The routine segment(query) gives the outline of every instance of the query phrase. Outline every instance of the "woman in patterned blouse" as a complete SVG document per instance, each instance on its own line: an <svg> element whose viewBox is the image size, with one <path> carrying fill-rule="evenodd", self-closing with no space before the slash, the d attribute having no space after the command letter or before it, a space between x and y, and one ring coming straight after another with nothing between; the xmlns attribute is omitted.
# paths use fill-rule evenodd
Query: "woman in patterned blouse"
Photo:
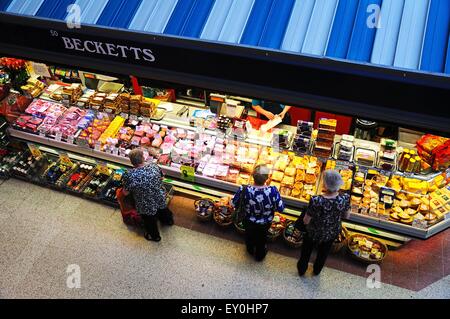
<svg viewBox="0 0 450 319"><path fill-rule="evenodd" d="M173 225L173 217L171 212L166 208L166 204L162 180L163 175L159 167L154 164L146 165L142 149L135 149L129 153L130 160L134 167L134 169L128 171L124 174L123 181L125 195L132 194L136 204L136 208L143 221L145 230L145 238L150 241L159 242L161 239L157 223L157 219L166 224Z"/></svg>
<svg viewBox="0 0 450 319"><path fill-rule="evenodd" d="M301 256L297 266L299 275L303 276L307 270L310 257L314 247L317 247L317 256L314 265L314 274L319 275L325 263L333 243L341 231L341 224L342 218L348 219L350 212L350 199L348 194L338 194L343 182L342 177L337 171L331 170L324 171L324 185L325 191L324 195L316 196L312 197L305 215L303 221L306 226L307 231L303 240Z"/></svg>
<svg viewBox="0 0 450 319"><path fill-rule="evenodd" d="M244 220L246 246L248 253L254 256L257 261L262 261L265 257L267 253L266 242L267 244L267 234L272 222L275 212L284 212L284 205L279 192L275 186L265 186L269 175L269 171L268 167L264 165L260 165L255 168L253 176L255 186L240 187L232 201L234 208L239 205L241 194L243 195L244 210L246 214Z"/></svg>

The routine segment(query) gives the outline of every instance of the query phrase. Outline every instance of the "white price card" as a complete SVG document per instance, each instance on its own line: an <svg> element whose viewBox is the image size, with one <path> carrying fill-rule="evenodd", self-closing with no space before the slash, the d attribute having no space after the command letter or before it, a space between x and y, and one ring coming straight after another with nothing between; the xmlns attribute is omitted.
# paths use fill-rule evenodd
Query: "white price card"
<svg viewBox="0 0 450 319"><path fill-rule="evenodd" d="M421 229L426 229L428 228L428 224L427 221L419 219L415 219L412 224L412 228L413 227Z"/></svg>
<svg viewBox="0 0 450 319"><path fill-rule="evenodd" d="M73 135L69 135L67 138L67 143L70 144L74 144L74 136Z"/></svg>
<svg viewBox="0 0 450 319"><path fill-rule="evenodd" d="M62 138L62 133L60 132L56 132L55 135L55 140L59 142L61 142Z"/></svg>
<svg viewBox="0 0 450 319"><path fill-rule="evenodd" d="M119 152L119 149L116 147L112 147L112 154L117 156Z"/></svg>
<svg viewBox="0 0 450 319"><path fill-rule="evenodd" d="M101 151L101 142L96 142L95 145L94 149L96 150L94 151Z"/></svg>
<svg viewBox="0 0 450 319"><path fill-rule="evenodd" d="M31 65L34 72L37 76L41 76L50 78L51 76L48 69L47 65L40 63L31 62Z"/></svg>

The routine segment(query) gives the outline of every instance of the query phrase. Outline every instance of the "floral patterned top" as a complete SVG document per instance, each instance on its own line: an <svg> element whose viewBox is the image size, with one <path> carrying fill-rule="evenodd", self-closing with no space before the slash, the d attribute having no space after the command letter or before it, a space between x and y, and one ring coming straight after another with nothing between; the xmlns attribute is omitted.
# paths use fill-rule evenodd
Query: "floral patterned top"
<svg viewBox="0 0 450 319"><path fill-rule="evenodd" d="M158 166L151 164L150 165L129 170L124 174L123 181L124 188L132 194L136 204L136 209L140 215L156 215L157 211L166 207L163 185L161 180L162 174Z"/></svg>
<svg viewBox="0 0 450 319"><path fill-rule="evenodd" d="M270 224L274 217L274 213L277 212L282 213L284 210L284 204L276 187L271 186L267 187L247 186L244 196L245 209L246 213L246 218L252 222L258 224ZM236 207L239 205L240 197L243 189L242 185L235 195L232 201L233 206Z"/></svg>
<svg viewBox="0 0 450 319"><path fill-rule="evenodd" d="M316 196L312 197L306 213L311 217L311 220L307 227L308 234L311 239L316 242L323 242L335 240L338 236L341 230L341 224L342 216L344 216L350 208L350 199L348 194L341 194L333 199L329 199L322 196Z"/></svg>

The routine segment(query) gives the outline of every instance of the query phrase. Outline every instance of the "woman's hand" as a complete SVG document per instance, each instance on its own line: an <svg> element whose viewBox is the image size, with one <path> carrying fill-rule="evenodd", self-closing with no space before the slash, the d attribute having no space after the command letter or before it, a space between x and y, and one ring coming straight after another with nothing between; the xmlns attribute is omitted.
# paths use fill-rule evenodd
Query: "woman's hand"
<svg viewBox="0 0 450 319"><path fill-rule="evenodd" d="M262 114L270 120L273 120L275 118L275 114L271 113L273 112L266 111Z"/></svg>

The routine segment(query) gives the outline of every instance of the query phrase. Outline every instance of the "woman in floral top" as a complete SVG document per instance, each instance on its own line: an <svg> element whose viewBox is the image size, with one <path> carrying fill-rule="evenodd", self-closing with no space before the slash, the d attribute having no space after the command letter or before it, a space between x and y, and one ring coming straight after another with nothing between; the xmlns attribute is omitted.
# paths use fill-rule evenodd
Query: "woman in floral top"
<svg viewBox="0 0 450 319"><path fill-rule="evenodd" d="M284 205L279 192L276 187L270 186L265 186L267 180L269 175L269 170L267 166L261 165L255 168L253 176L255 184L254 186L241 187L235 195L232 201L234 208L239 205L241 194L243 195L244 210L246 214L244 220L244 225L246 232L246 241L247 251L254 256L257 261L262 261L265 257L267 253L266 245L267 241L267 233L271 225L275 212L284 212Z"/></svg>
<svg viewBox="0 0 450 319"><path fill-rule="evenodd" d="M163 190L162 173L159 167L154 164L146 165L142 149L135 149L129 153L130 160L134 167L134 169L127 171L123 177L124 195L132 194L135 201L136 208L143 221L145 232L144 236L147 240L152 241L159 242L161 239L157 223L158 219L165 224L173 225L173 217L171 212L166 207L165 195Z"/></svg>
<svg viewBox="0 0 450 319"><path fill-rule="evenodd" d="M348 219L350 211L350 199L348 194L339 194L339 190L343 184L342 178L337 171L329 170L324 172L324 183L325 191L324 195L316 196L311 199L307 210L303 220L307 230L306 235L303 241L301 256L297 266L300 277L304 275L308 267L308 263L314 247L316 246L318 251L314 266L314 274L319 275L325 263L333 243L341 231L341 224L342 218Z"/></svg>

